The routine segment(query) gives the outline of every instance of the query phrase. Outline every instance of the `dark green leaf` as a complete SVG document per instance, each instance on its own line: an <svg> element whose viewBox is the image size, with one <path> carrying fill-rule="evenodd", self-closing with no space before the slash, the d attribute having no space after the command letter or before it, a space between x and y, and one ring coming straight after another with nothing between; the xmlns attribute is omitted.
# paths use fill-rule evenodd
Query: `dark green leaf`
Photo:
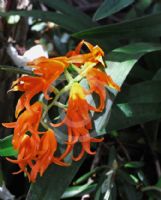
<svg viewBox="0 0 161 200"><path fill-rule="evenodd" d="M7 71L12 73L21 74L25 74L33 76L35 75L30 71L29 71L15 67L8 66L4 65L0 65L0 70Z"/></svg>
<svg viewBox="0 0 161 200"><path fill-rule="evenodd" d="M135 181L131 178L129 174L124 171L120 169L118 170L117 171L117 177L118 175L120 179L124 182L124 181L129 184L135 185Z"/></svg>
<svg viewBox="0 0 161 200"><path fill-rule="evenodd" d="M4 12L0 12L0 16L4 17L12 15L17 15L27 17L32 17L36 19L42 19L44 21L50 21L55 23L72 32L79 31L86 28L88 28L90 27L86 25L81 23L77 22L74 17L69 16L59 13L52 12L48 11L34 10L30 11L14 11ZM79 23L79 25L77 24Z"/></svg>
<svg viewBox="0 0 161 200"><path fill-rule="evenodd" d="M85 184L81 186L73 186L68 188L65 192L61 198L64 199L74 197L81 196L85 194L88 194L95 190L96 186L96 184L87 184L89 183Z"/></svg>
<svg viewBox="0 0 161 200"><path fill-rule="evenodd" d="M129 127L137 124L144 123L148 121L159 119L161 116L161 103L127 103L123 104L118 104L113 107L111 115L107 128L108 131L117 130Z"/></svg>
<svg viewBox="0 0 161 200"><path fill-rule="evenodd" d="M108 167L106 166L101 166L99 167L98 167L85 174L77 179L74 183L76 185L81 184L86 181L88 181L86 180L94 174L98 172L106 169Z"/></svg>
<svg viewBox="0 0 161 200"><path fill-rule="evenodd" d="M69 184L83 161L83 159L81 162L73 163L71 167L67 167L67 168L56 166L52 166L48 169L43 177L39 178L35 184L33 184L28 195L28 196L27 200L35 200L39 199L48 200L59 200L65 190ZM120 85L122 85L129 72L140 57L149 52L154 51L161 49L161 46L153 44L140 43L134 45L132 44L125 47L121 48L118 49L113 52L113 56L111 61L107 63L108 65L107 71L116 82ZM107 119L109 116L109 111L112 104L111 100L110 107L107 106L107 108L104 113L103 116L99 117L99 119L96 124L96 129L101 130L104 126L105 128L107 123ZM124 56L121 56L121 63L118 59L117 55L119 52ZM112 125L111 123L110 126L114 129L114 125L117 126L116 120L114 120ZM113 94L115 95L118 93L113 91ZM99 189L97 193L99 197L99 192L101 190ZM120 122L119 126L122 127L121 122ZM103 179L103 183L104 181L106 179ZM122 124L125 125L127 124Z"/></svg>
<svg viewBox="0 0 161 200"><path fill-rule="evenodd" d="M158 13L158 14L141 17L136 19L123 22L115 24L102 26L86 30L73 34L73 36L81 38L105 38L109 40L113 39L117 40L122 39L128 39L139 38L144 37L142 38L149 37L157 37L161 36L161 25L160 27L161 21L161 13Z"/></svg>
<svg viewBox="0 0 161 200"><path fill-rule="evenodd" d="M116 103L157 103L161 102L161 92L160 94L161 88L161 81L147 81L145 82L139 83L132 86L128 86L124 88L123 88L122 92L118 95Z"/></svg>
<svg viewBox="0 0 161 200"><path fill-rule="evenodd" d="M106 71L118 85L122 86L123 83L130 71L134 66L136 62L140 59L140 57L147 53L159 50L161 49L161 46L157 44L142 43L139 43L135 44L131 44L124 47L113 50L113 52L108 56L110 61L107 62L107 67ZM95 128L97 133L99 133L104 134L108 132L104 129L107 125L110 115L110 109L113 103L114 99L118 92L112 90L110 91L114 94L108 97L106 101L106 107L104 111L104 113L98 114L94 115L95 119L94 124L95 122ZM119 115L118 119L114 120L115 118L114 116L120 113L121 114L118 108L115 107L114 111L112 112L113 114L112 119L110 119L110 123L107 130L115 130L114 128L114 124L115 124L115 128L119 122L115 123L119 119ZM130 123L132 123L133 118L132 120L131 118ZM115 115L115 111L118 111L117 113ZM120 125L121 127L121 120L120 118ZM123 118L126 115L122 115ZM134 117L137 118L137 116ZM138 120L139 122L139 117Z"/></svg>
<svg viewBox="0 0 161 200"><path fill-rule="evenodd" d="M142 162L132 161L130 162L129 162L125 164L124 165L125 168L140 168L144 166L144 163Z"/></svg>
<svg viewBox="0 0 161 200"><path fill-rule="evenodd" d="M142 198L142 194L137 191L135 187L135 186L123 183L119 185L119 190L121 194L122 197L123 195L124 199L129 200L141 200Z"/></svg>
<svg viewBox="0 0 161 200"><path fill-rule="evenodd" d="M73 162L71 166L69 167L61 167L57 165L54 165L50 166L43 176L37 179L36 183L32 184L27 197L27 200L37 200L41 199L46 200L60 200L61 197L67 187L70 183L72 179L75 175L76 173L83 161L83 158L81 161L77 162Z"/></svg>
<svg viewBox="0 0 161 200"><path fill-rule="evenodd" d="M111 194L111 193L113 186L113 177L115 173L115 171L111 169L112 170L106 171L103 173L102 174L99 180L98 184L96 188L96 191L94 200L97 200L104 199L108 200Z"/></svg>
<svg viewBox="0 0 161 200"><path fill-rule="evenodd" d="M55 1L47 0L39 0L50 7L60 11L64 14L66 15L66 17L70 16L79 24L84 24L84 27L91 27L93 25L97 25L95 24L94 24L89 16L82 12L78 9L74 7L68 3L67 3L63 0L59 1L61 0L53 0Z"/></svg>
<svg viewBox="0 0 161 200"><path fill-rule="evenodd" d="M134 2L134 0L104 0L104 1L101 5L97 10L95 14L94 15L93 19L95 20L99 20L103 18L107 17L115 13L128 6Z"/></svg>
<svg viewBox="0 0 161 200"><path fill-rule="evenodd" d="M153 80L161 80L161 69L159 69L155 75L154 74Z"/></svg>

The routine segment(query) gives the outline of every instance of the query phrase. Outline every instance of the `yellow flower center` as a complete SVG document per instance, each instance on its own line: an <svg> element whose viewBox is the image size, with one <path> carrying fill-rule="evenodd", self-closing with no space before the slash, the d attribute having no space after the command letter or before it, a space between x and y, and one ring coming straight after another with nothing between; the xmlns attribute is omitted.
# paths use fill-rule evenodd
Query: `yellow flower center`
<svg viewBox="0 0 161 200"><path fill-rule="evenodd" d="M78 98L78 97L82 99L85 99L85 95L83 89L80 85L80 84L76 82L74 83L73 83L70 93L70 98L72 98L74 100Z"/></svg>

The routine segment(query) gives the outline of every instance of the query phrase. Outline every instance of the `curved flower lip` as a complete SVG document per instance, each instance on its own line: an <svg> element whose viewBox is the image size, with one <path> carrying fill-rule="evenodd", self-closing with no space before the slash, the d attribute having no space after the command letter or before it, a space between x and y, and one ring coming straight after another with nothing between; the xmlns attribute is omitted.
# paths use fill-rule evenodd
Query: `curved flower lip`
<svg viewBox="0 0 161 200"><path fill-rule="evenodd" d="M41 117L42 113L42 103L38 102L35 102L31 107L33 111L34 112L28 111L30 110L25 110L18 118L16 122L6 123L2 123L2 125L8 128L14 128L14 134L13 139L12 141L15 149L18 149L19 147L19 146L24 139L25 138L23 138L27 131L29 131L36 136L39 133L37 132Z"/></svg>
<svg viewBox="0 0 161 200"><path fill-rule="evenodd" d="M55 136L53 130L49 129L45 132L41 132L42 136L43 137L39 138L39 142L34 144L34 140L32 140L32 136L24 135L24 139L21 142L20 146L18 150L19 152L17 160L12 160L14 159L7 158L7 160L11 162L19 165L20 169L18 172L14 172L13 174L17 174L21 172L25 172L31 182L35 182L38 173L42 176L44 172L51 163L54 163L61 166L68 166L71 164L63 162L61 156L59 157L55 157L55 153L57 149L57 141ZM27 167L31 168L31 172L28 172Z"/></svg>
<svg viewBox="0 0 161 200"><path fill-rule="evenodd" d="M89 61L98 64L96 63L101 63L103 67L104 65L105 67L105 64L102 57L104 56L104 52L103 51L100 47L96 45L97 46L94 46L87 42L83 40L77 45L77 46L75 50L71 51L68 52L66 56L67 56L70 63L80 64L84 64L85 62L89 62ZM81 54L80 52L83 45L85 45L88 49L90 51L89 53Z"/></svg>
<svg viewBox="0 0 161 200"><path fill-rule="evenodd" d="M92 155L96 153L90 150L90 146L91 142L100 142L104 139L103 138L99 139L93 138L90 136L89 131L92 127L91 120L89 113L90 110L96 110L85 100L86 95L82 87L79 83L75 82L72 86L69 96L68 104L68 108L66 114L66 116L63 121L56 125L51 123L51 126L55 126L54 127L62 125L66 125L68 129L68 139L65 143L67 146L65 151L61 156L62 159L66 157L72 150L77 142L80 142L82 146L82 150L78 156L77 157L73 157L73 160L78 160L82 158L85 152Z"/></svg>
<svg viewBox="0 0 161 200"><path fill-rule="evenodd" d="M99 105L96 109L95 111L98 112L102 112L103 108L104 110L105 105L106 93L108 94L105 89L106 86L108 86L118 91L120 91L120 87L113 81L111 77L104 72L97 68L92 68L88 70L84 76L86 77L90 88L89 89L89 93L95 93L99 96L100 100L100 104Z"/></svg>
<svg viewBox="0 0 161 200"><path fill-rule="evenodd" d="M61 64L63 68L66 68L69 64L68 65L68 61L67 57L63 56L61 57L52 58L40 57L34 60L27 63L27 66L33 68L37 68L37 66L40 66L44 64L44 63L48 63L49 65L55 62L56 63L60 64L60 66Z"/></svg>
<svg viewBox="0 0 161 200"><path fill-rule="evenodd" d="M64 68L68 66L67 60L66 57L59 57L55 59L50 59L43 57L39 58L27 64L34 65L30 67L32 67L35 75L39 75L39 77L24 76L19 78L18 80L13 82L12 87L10 91L21 91L25 93L20 97L20 98L17 104L16 109L15 115L17 119L20 112L25 108L31 111L33 111L31 109L30 102L33 97L39 93L42 92L47 100L51 99L50 98L47 91L51 90L51 86L54 81L59 78L60 75L64 72Z"/></svg>

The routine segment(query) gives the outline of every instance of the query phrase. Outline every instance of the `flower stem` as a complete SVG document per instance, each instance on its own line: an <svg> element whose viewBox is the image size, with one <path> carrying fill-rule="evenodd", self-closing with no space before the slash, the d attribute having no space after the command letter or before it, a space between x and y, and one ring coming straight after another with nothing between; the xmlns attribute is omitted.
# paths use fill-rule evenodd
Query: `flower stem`
<svg viewBox="0 0 161 200"><path fill-rule="evenodd" d="M78 82L82 80L86 74L88 70L94 67L95 65L95 63L88 63L88 64L86 67L85 64L80 72L81 73L74 78L71 77L71 74L69 78L69 72L67 71L65 71L66 78L68 79L69 83L57 93L55 97L52 102L48 105L43 114L42 120L43 119L44 119L48 111L55 105L58 105L56 106L64 108L66 107L65 105L60 103L61 102L57 102L57 101L62 94L68 91L69 91L72 86L74 82Z"/></svg>

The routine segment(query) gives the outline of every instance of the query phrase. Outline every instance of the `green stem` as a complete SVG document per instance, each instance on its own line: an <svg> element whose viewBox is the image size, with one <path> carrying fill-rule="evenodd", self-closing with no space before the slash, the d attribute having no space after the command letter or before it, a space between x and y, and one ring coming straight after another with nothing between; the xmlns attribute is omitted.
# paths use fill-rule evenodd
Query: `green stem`
<svg viewBox="0 0 161 200"><path fill-rule="evenodd" d="M65 69L64 73L67 81L68 81L69 84L73 79L73 78L70 73L69 73L67 69Z"/></svg>
<svg viewBox="0 0 161 200"><path fill-rule="evenodd" d="M44 119L48 111L55 105L60 105L57 101L62 94L68 91L69 91L72 86L74 82L78 82L82 80L86 74L88 70L94 67L96 65L93 63L91 63L90 66L86 67L88 66L84 66L84 69L83 67L79 75L77 75L74 79L72 78L67 77L70 79L68 84L63 88L59 91L53 100L48 106L45 110L43 114L43 117L42 118ZM65 71L66 76L67 75L66 77L69 75L66 74L70 72Z"/></svg>
<svg viewBox="0 0 161 200"><path fill-rule="evenodd" d="M59 91L56 87L52 86L51 87L53 91L56 95L60 92Z"/></svg>
<svg viewBox="0 0 161 200"><path fill-rule="evenodd" d="M48 130L49 128L47 124L42 120L41 119L41 124L44 128Z"/></svg>

